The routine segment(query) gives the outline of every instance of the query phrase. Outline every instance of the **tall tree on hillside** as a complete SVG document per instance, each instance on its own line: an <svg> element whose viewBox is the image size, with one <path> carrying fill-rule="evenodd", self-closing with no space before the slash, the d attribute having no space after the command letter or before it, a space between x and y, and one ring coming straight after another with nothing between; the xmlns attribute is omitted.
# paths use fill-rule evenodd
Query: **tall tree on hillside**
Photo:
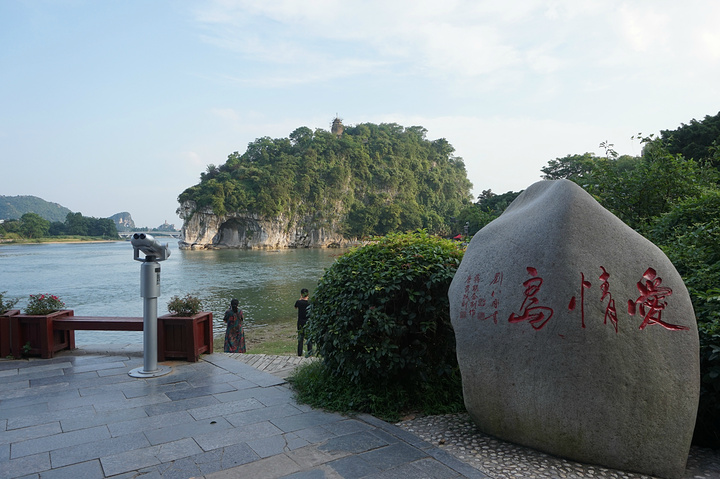
<svg viewBox="0 0 720 479"><path fill-rule="evenodd" d="M47 235L50 227L50 222L46 220L37 214L33 213L26 213L21 216L20 223L21 221L20 230L23 237L30 239L43 237Z"/></svg>
<svg viewBox="0 0 720 479"><path fill-rule="evenodd" d="M703 120L699 121L693 119L687 124L683 124L675 130L661 130L661 137L670 152L674 154L682 154L683 157L698 161L705 160L710 160L716 168L720 167L720 113L714 116L707 115Z"/></svg>
<svg viewBox="0 0 720 479"><path fill-rule="evenodd" d="M87 218L83 216L80 212L77 213L69 213L66 217L65 226L66 224L66 233L70 235L89 236L88 223Z"/></svg>

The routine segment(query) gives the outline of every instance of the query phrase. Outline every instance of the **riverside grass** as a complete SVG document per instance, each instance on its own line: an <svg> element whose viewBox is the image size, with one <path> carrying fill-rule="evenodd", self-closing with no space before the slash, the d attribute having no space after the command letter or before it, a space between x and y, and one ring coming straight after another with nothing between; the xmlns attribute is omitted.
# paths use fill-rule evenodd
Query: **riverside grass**
<svg viewBox="0 0 720 479"><path fill-rule="evenodd" d="M245 325L244 330L247 350L247 354L290 355L297 355L297 337L296 320L294 320L285 321L274 324L262 325ZM214 338L214 351L219 352L223 352L224 340L224 333Z"/></svg>

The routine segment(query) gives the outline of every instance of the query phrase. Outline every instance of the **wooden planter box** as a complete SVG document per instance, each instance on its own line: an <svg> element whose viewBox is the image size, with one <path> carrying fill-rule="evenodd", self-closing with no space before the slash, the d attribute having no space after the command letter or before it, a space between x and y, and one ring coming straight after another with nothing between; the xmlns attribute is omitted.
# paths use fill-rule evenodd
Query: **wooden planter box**
<svg viewBox="0 0 720 479"><path fill-rule="evenodd" d="M73 310L63 310L44 315L32 315L20 314L20 310L9 310L0 317L0 356L5 357L11 355L16 358L21 358L25 356L39 356L45 359L52 357L55 352L70 348L74 341L74 332L57 330L53 329L53 319L74 315ZM27 344L30 349L24 349Z"/></svg>
<svg viewBox="0 0 720 479"><path fill-rule="evenodd" d="M169 359L183 359L190 362L197 362L201 354L211 354L213 350L213 321L212 312L201 312L191 317L180 317L172 315L166 315L158 317L158 361L163 361Z"/></svg>

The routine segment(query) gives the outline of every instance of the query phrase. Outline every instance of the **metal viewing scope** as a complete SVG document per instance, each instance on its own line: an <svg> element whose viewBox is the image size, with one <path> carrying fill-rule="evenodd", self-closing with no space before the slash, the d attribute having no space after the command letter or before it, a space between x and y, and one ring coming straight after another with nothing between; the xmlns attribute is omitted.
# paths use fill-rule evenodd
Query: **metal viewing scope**
<svg viewBox="0 0 720 479"><path fill-rule="evenodd" d="M143 299L143 367L135 368L128 373L131 377L142 378L149 378L161 376L171 372L171 368L166 366L158 366L157 361L158 352L157 317L157 299L160 295L160 276L161 268L158 262L165 260L170 256L169 244L162 245L151 236L143 233L134 233L131 240L134 251L134 259L143 262L141 266L140 289L140 295ZM144 258L139 257L140 250L145 254Z"/></svg>
<svg viewBox="0 0 720 479"><path fill-rule="evenodd" d="M141 261L165 261L170 255L169 244L161 245L153 236L142 233L134 233L131 240L132 245L134 249L134 260ZM145 254L145 258L140 258L139 253L141 251Z"/></svg>

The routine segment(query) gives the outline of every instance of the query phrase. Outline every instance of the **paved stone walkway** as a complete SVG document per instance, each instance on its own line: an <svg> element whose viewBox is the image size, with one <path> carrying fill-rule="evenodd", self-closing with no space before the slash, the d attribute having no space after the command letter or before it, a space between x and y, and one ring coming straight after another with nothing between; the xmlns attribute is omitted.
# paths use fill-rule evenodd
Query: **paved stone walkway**
<svg viewBox="0 0 720 479"><path fill-rule="evenodd" d="M646 479L650 477L576 463L503 442L478 432L465 414L411 418L394 426L367 415L351 417L315 410L295 402L283 379L298 365L315 358L216 353L204 356L199 363L162 363L173 367L173 373L159 378L139 379L129 377L126 372L143 364L138 345L90 346L47 360L0 360L0 478L123 478L264 478L310 479L329 478L493 478ZM684 478L720 478L720 455L715 451L692 448Z"/></svg>
<svg viewBox="0 0 720 479"><path fill-rule="evenodd" d="M155 378L131 378L127 372L143 365L143 359L127 347L111 349L95 348L58 354L54 359L0 360L0 478L66 479L105 478L264 478L310 479L323 478L487 478L483 473L406 431L368 415L350 417L316 410L297 403L284 380L224 354L205 355L199 363L164 362L173 368L170 374Z"/></svg>
<svg viewBox="0 0 720 479"><path fill-rule="evenodd" d="M652 479L651 476L609 469L598 466L579 463L552 456L532 449L505 442L480 432L472 422L467 413L446 415L413 417L396 424L400 428L417 435L422 439L474 467L493 479L511 479L522 478L545 479L563 478L574 479ZM302 358L295 356L279 356L244 354L228 354L229 357L240 360L259 369L281 377L286 377L299 365L317 358ZM690 452L687 469L682 479L720 479L720 452L694 446Z"/></svg>

